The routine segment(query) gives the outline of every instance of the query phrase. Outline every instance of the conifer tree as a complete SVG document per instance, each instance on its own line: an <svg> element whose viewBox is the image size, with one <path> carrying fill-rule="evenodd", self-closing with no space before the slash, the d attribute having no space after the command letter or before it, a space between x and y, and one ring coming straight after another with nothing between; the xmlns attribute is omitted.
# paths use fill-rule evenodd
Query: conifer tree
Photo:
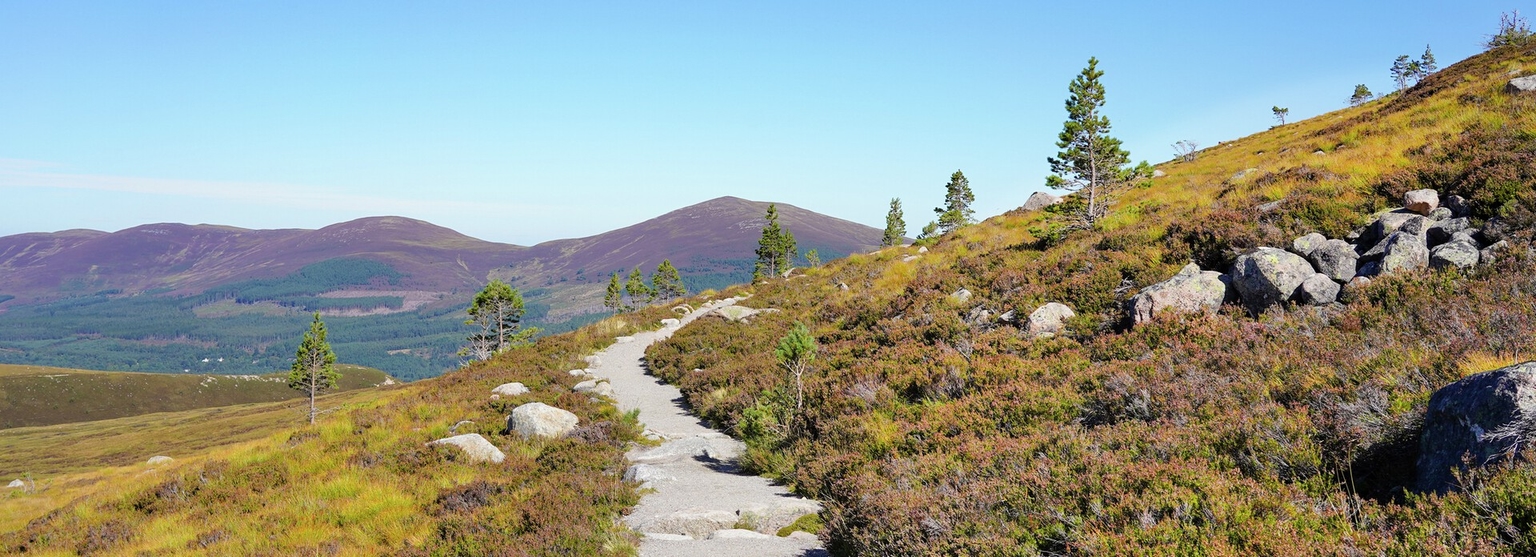
<svg viewBox="0 0 1536 557"><path fill-rule="evenodd" d="M1420 78L1425 77L1438 71L1438 67L1434 56L1430 48L1430 45L1426 44L1426 48L1419 61L1419 67L1418 67Z"/></svg>
<svg viewBox="0 0 1536 557"><path fill-rule="evenodd" d="M938 217L938 224L942 234L946 234L973 222L973 211L969 205L974 202L974 195L969 187L968 179L958 170L952 174L946 186L945 205L934 210Z"/></svg>
<svg viewBox="0 0 1536 557"><path fill-rule="evenodd" d="M671 264L669 260L664 260L657 268L652 277L652 291L664 302L686 295L687 290L676 267Z"/></svg>
<svg viewBox="0 0 1536 557"><path fill-rule="evenodd" d="M796 408L797 412L803 408L804 390L803 377L810 369L810 365L815 358L818 347L817 342L803 323L796 322L786 336L781 339L776 348L774 354L781 366L793 376L796 388Z"/></svg>
<svg viewBox="0 0 1536 557"><path fill-rule="evenodd" d="M632 308L637 308L643 305L648 304L654 300L656 294L651 288L647 286L643 276L638 266L636 266L629 275L625 285L625 292L628 296Z"/></svg>
<svg viewBox="0 0 1536 557"><path fill-rule="evenodd" d="M1047 158L1053 174L1047 179L1047 187L1077 192L1079 200L1068 207L1079 207L1068 213L1073 220L1068 226L1072 228L1091 228L1109 213L1109 208L1116 196L1137 181L1150 175L1151 167L1144 162L1133 168L1129 168L1129 153L1121 148L1121 141L1109 135L1111 121L1100 112L1105 102L1105 89L1099 80L1104 73L1096 68L1097 58L1090 58L1087 66L1069 86L1069 97L1066 102L1068 116L1056 145L1061 149L1055 157Z"/></svg>
<svg viewBox="0 0 1536 557"><path fill-rule="evenodd" d="M886 217L886 223L882 239L881 247L885 247L896 246L901 244L906 233L906 228L900 198L893 198L890 202L890 208Z"/></svg>
<svg viewBox="0 0 1536 557"><path fill-rule="evenodd" d="M469 318L464 324L477 326L477 331L470 336L467 345L459 352L476 360L484 360L526 342L538 331L534 328L521 329L521 320L525 312L524 300L518 290L499 280L494 279L476 295L467 311Z"/></svg>
<svg viewBox="0 0 1536 557"><path fill-rule="evenodd" d="M623 307L622 290L620 283L619 274L616 270L611 276L604 299L604 306L616 312L622 311Z"/></svg>
<svg viewBox="0 0 1536 557"><path fill-rule="evenodd" d="M1290 109L1274 106L1272 109L1273 116L1278 120L1280 125L1284 125Z"/></svg>
<svg viewBox="0 0 1536 557"><path fill-rule="evenodd" d="M1355 88L1349 102L1351 106L1359 106L1371 100L1373 96L1373 94L1365 84L1358 84Z"/></svg>
<svg viewBox="0 0 1536 557"><path fill-rule="evenodd" d="M805 254L805 258L808 266L812 268L821 266L821 260L817 249L810 249Z"/></svg>
<svg viewBox="0 0 1536 557"><path fill-rule="evenodd" d="M1401 91L1407 88L1410 80L1414 79L1417 71L1416 66L1416 62L1410 60L1409 55L1400 55L1394 62L1391 68L1391 74L1393 79L1397 86L1397 90Z"/></svg>
<svg viewBox="0 0 1536 557"><path fill-rule="evenodd" d="M796 243L792 233L779 225L776 205L770 204L765 215L766 223L762 231L758 247L755 251L757 261L754 270L754 281L771 276L781 274L790 268L793 256L797 251Z"/></svg>
<svg viewBox="0 0 1536 557"><path fill-rule="evenodd" d="M304 334L297 351L288 379L289 387L305 393L308 399L308 422L314 425L317 415L316 398L318 394L335 387L340 374L334 368L336 357L326 339L328 332L317 311L309 330Z"/></svg>

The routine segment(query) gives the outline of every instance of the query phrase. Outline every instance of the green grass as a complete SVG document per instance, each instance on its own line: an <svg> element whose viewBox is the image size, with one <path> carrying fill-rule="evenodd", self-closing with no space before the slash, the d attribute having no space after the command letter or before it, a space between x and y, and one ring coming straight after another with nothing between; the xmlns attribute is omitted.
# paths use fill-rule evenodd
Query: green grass
<svg viewBox="0 0 1536 557"><path fill-rule="evenodd" d="M40 366L0 364L0 429L109 419L158 412L174 412L193 409L296 399L302 394L286 385L286 373L259 375L203 375L92 371ZM342 391L374 387L394 381L381 371L360 366L343 364L337 366L341 376L337 388Z"/></svg>

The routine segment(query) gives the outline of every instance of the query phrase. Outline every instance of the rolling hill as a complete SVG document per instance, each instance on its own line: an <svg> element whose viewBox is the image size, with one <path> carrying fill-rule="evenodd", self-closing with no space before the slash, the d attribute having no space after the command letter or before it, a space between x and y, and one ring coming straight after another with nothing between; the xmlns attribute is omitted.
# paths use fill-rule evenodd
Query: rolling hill
<svg viewBox="0 0 1536 557"><path fill-rule="evenodd" d="M96 371L36 366L0 365L0 429L102 420L160 412L172 412L231 405L280 401L300 398L302 393L288 387L285 373L261 375L201 375ZM345 391L394 384L389 376L376 369L342 364L336 367L341 376L336 391Z"/></svg>
<svg viewBox="0 0 1536 557"><path fill-rule="evenodd" d="M430 223L399 217L364 218L315 230L251 230L215 225L149 224L111 233L81 230L0 237L0 363L137 371L242 374L282 368L308 312L320 312L336 322L336 348L343 360L374 367L406 380L436 375L460 362L455 353L464 335L462 308L489 278L503 278L521 289L528 304L527 322L549 331L568 330L604 315L600 294L609 273L652 268L670 258L693 291L748 281L755 245L767 204L724 196L593 237L546 242L530 247L482 241ZM824 259L867 250L878 244L880 230L781 204L781 222L797 235L801 250L817 249Z"/></svg>

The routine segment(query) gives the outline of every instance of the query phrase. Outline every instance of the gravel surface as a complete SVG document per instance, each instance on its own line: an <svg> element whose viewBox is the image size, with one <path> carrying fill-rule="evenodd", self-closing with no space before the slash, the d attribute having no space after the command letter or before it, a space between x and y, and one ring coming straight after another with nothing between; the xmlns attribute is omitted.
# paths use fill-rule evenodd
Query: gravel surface
<svg viewBox="0 0 1536 557"><path fill-rule="evenodd" d="M627 475L644 482L650 490L626 519L628 526L645 536L640 549L641 556L714 557L743 556L821 556L827 554L816 537L801 533L783 539L772 534L802 515L816 512L821 507L814 501L795 496L764 478L740 473L735 460L744 448L740 442L708 427L686 409L680 390L645 373L643 362L645 348L711 310L736 303L736 298L710 303L681 319L679 324L636 335L599 353L592 370L595 376L611 382L621 411L637 410L648 433L664 441L660 447L637 447L627 455L633 464Z"/></svg>

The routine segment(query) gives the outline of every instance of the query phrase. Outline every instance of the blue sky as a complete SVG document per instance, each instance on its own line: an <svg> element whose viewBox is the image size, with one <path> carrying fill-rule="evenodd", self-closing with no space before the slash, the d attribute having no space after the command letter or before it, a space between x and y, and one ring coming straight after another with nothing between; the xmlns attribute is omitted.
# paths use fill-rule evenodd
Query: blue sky
<svg viewBox="0 0 1536 557"><path fill-rule="evenodd" d="M972 181L978 216L999 215L1041 189L1062 121L1067 84L1091 56L1100 58L1114 130L1137 160L1165 161L1180 138L1211 145L1268 128L1271 105L1289 106L1294 120L1341 108L1357 82L1385 93L1392 59L1432 46L1442 66L1476 53L1510 3L1482 2L915 2L91 2L8 0L0 9L0 235L79 228L115 230L150 222L216 223L252 228L314 228L363 216L392 214L424 219L483 239L524 244L599 233L721 195L783 202L880 227L890 197L902 197L913 232L930 219L950 173L961 168Z"/></svg>

